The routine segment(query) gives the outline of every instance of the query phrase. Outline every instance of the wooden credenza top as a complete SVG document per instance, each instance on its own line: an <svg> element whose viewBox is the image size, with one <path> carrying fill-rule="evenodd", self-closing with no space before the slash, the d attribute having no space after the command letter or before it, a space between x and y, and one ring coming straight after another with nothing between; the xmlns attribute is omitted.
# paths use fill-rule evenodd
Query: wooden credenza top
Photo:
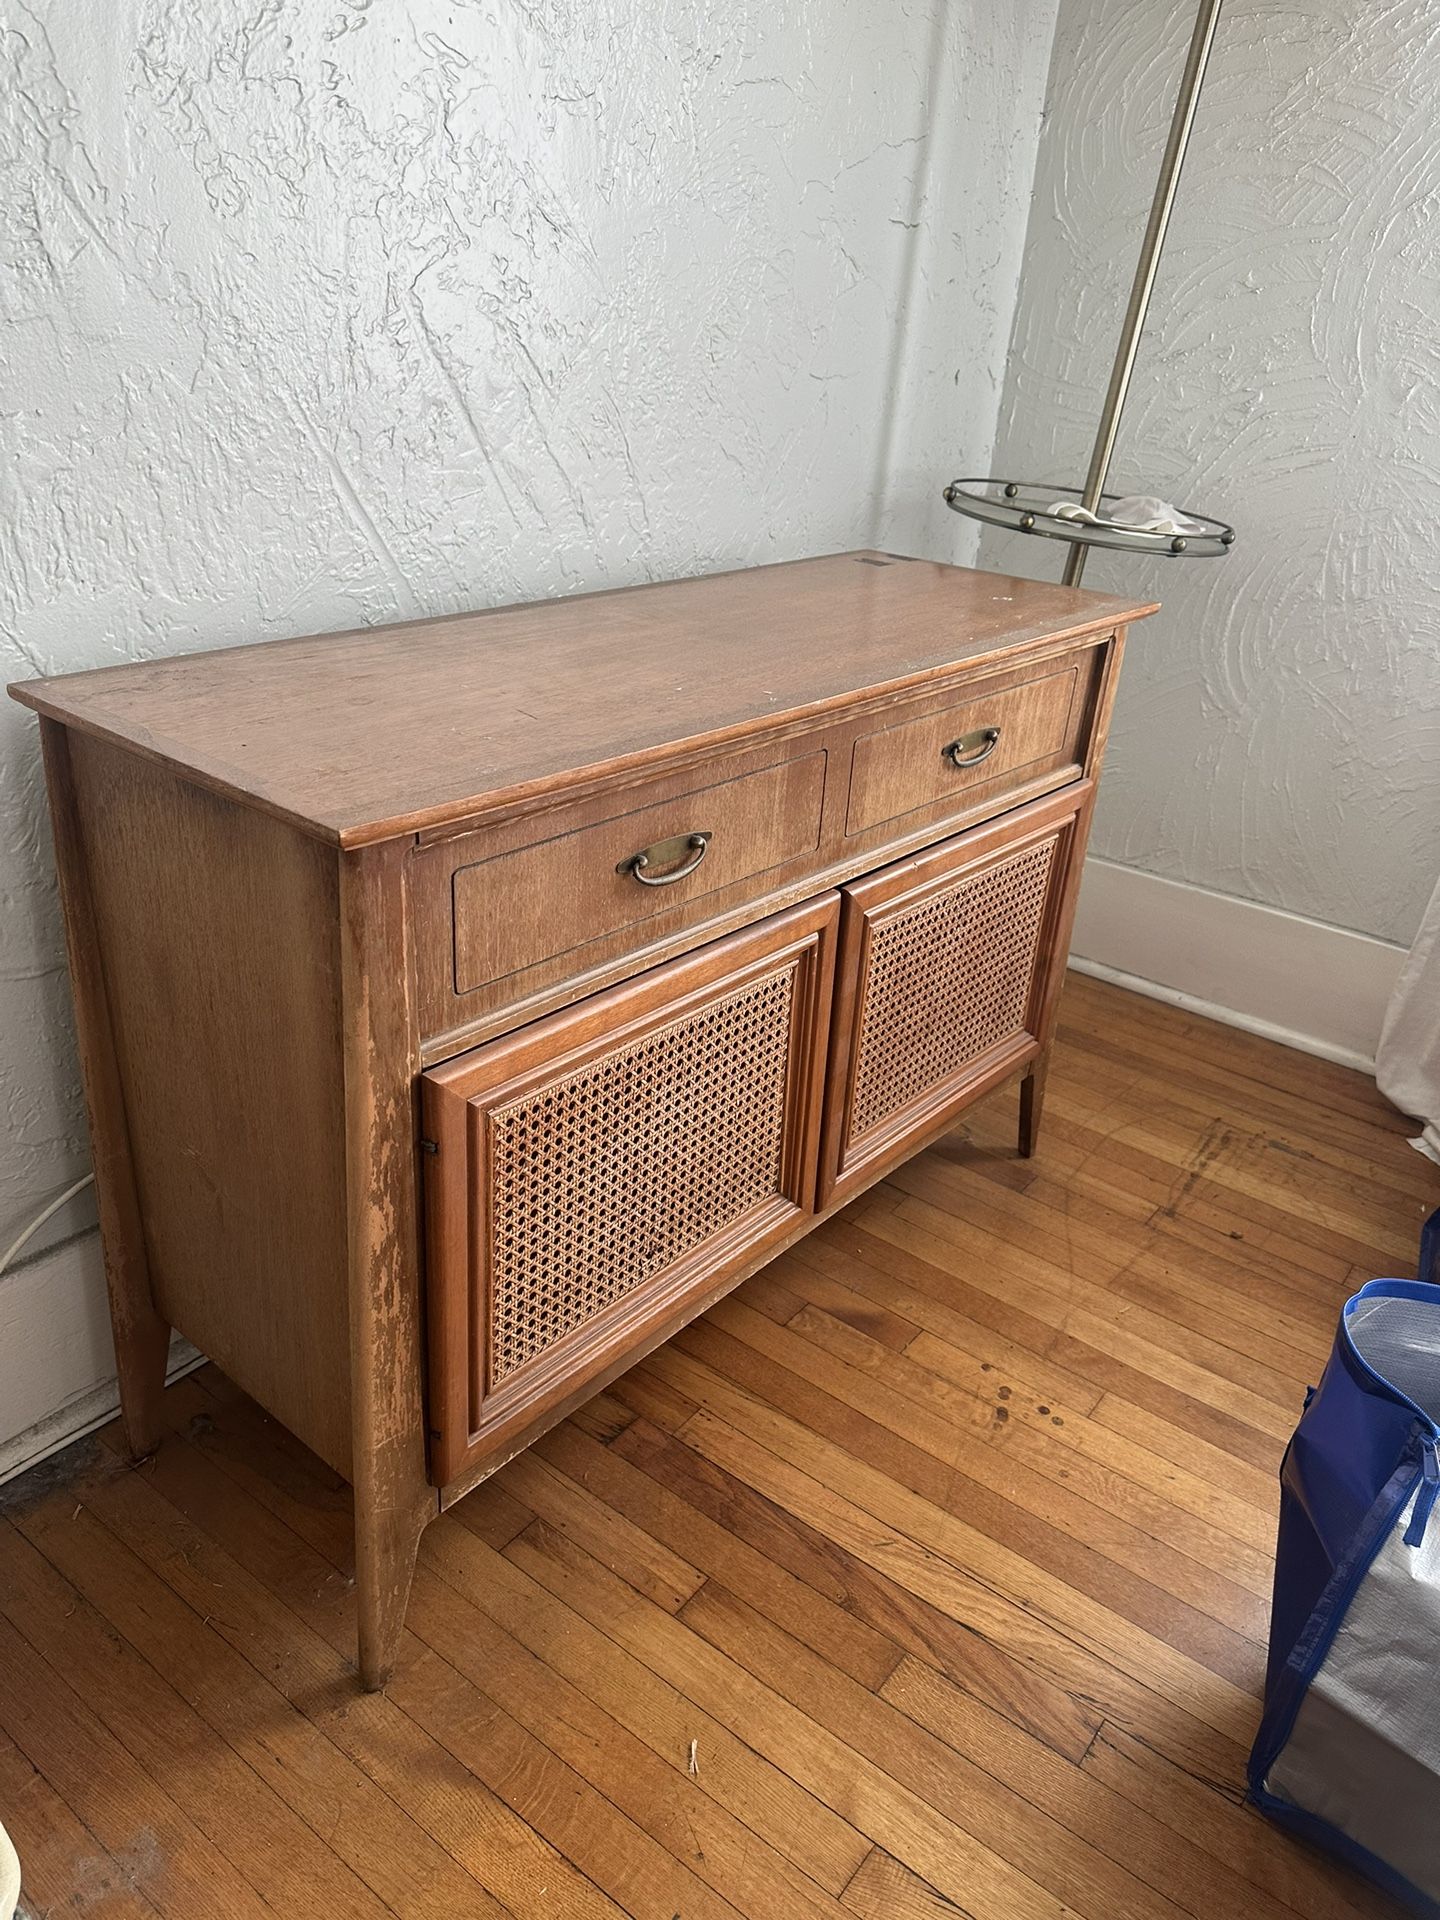
<svg viewBox="0 0 1440 1920"><path fill-rule="evenodd" d="M343 847L361 846L444 825L590 777L612 777L659 762L691 743L742 740L870 694L894 692L981 663L1005 663L1058 638L1103 631L1156 610L1154 604L877 552L855 552L756 569L322 636L230 648L20 683L9 688L15 698L63 724L111 740Z"/></svg>

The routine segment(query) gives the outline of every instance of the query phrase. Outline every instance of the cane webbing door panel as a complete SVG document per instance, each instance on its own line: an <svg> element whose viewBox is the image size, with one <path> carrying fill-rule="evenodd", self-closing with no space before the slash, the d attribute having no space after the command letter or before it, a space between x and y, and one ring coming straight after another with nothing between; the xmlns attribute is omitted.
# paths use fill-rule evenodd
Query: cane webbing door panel
<svg viewBox="0 0 1440 1920"><path fill-rule="evenodd" d="M916 1139L1012 1072L1039 1049L1054 955L1053 931L1065 891L1079 805L1074 796L1021 809L1006 820L953 838L845 888L822 1162L822 1206L873 1178L877 1162L902 1156Z"/></svg>
<svg viewBox="0 0 1440 1920"><path fill-rule="evenodd" d="M561 1401L574 1401L677 1328L813 1206L838 896L830 893L459 1058L423 1076L424 1126L431 1143L427 1187L434 1469L441 1481L501 1448Z"/></svg>

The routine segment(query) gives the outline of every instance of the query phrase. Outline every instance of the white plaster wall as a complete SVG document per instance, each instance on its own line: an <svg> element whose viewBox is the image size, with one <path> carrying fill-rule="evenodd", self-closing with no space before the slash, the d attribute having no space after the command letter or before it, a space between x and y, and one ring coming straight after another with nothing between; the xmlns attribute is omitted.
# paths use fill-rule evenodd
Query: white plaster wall
<svg viewBox="0 0 1440 1920"><path fill-rule="evenodd" d="M1157 594L1166 609L1136 633L1121 689L1093 848L1113 861L1397 942L1411 939L1440 865L1440 19L1431 0L1227 0L1112 475L1118 490L1149 490L1234 520L1240 540L1227 561L1165 562L1092 554L1085 584ZM1194 10L1147 0L1061 0L1019 308L1003 408L996 470L1036 478L1082 479ZM983 563L1055 578L1065 549L1021 536L985 536Z"/></svg>
<svg viewBox="0 0 1440 1920"><path fill-rule="evenodd" d="M989 461L1034 165L1055 1L884 0L249 0L0 0L4 356L0 376L0 679L19 678L146 656L779 559L871 541L964 558L974 543L937 502L945 477ZM85 1165L84 1132L32 717L0 704L0 1240ZM0 1437L4 1437L5 1367L22 1365L18 1335L0 1357Z"/></svg>

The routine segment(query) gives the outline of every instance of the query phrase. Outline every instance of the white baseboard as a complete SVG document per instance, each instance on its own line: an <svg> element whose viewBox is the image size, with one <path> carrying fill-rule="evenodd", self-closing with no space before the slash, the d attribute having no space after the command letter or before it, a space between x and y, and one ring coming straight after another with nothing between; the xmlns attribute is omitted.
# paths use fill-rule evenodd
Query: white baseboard
<svg viewBox="0 0 1440 1920"><path fill-rule="evenodd" d="M62 1243L0 1276L0 1483L26 1470L111 1418L119 1404L98 1233L91 1232ZM178 1336L172 1343L169 1376L173 1380L200 1363L203 1357Z"/></svg>
<svg viewBox="0 0 1440 1920"><path fill-rule="evenodd" d="M1072 965L1078 970L1333 1061L1371 1072L1385 1010L1406 952L1401 947L1278 909L1092 858L1086 863L1072 944Z"/></svg>

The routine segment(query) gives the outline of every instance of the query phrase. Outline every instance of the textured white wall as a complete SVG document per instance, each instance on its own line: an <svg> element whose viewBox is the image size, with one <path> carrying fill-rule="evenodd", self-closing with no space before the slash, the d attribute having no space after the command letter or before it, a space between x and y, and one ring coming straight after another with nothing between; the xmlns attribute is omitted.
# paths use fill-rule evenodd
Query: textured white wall
<svg viewBox="0 0 1440 1920"><path fill-rule="evenodd" d="M989 463L1027 211L1056 0L925 0L911 7L854 0L303 0L258 7L250 0L39 0L1 6L5 364L0 381L0 679L840 549L873 540L952 557L973 550L937 490L956 468ZM83 1127L33 719L0 702L0 1236L85 1165Z"/></svg>
<svg viewBox="0 0 1440 1920"><path fill-rule="evenodd" d="M1226 561L1165 562L1092 554L1085 584L1155 592L1166 610L1137 631L1122 684L1093 850L1116 861L1403 943L1411 939L1440 864L1440 119L1440 13L1429 0L1341 6L1338 0L1227 0L1111 481L1122 491L1143 488L1235 521L1240 540ZM1184 0L1061 0L1020 302L1002 416L997 471L1038 478L1082 479L1194 11ZM983 563L1054 578L1065 549L1021 536L985 536Z"/></svg>

